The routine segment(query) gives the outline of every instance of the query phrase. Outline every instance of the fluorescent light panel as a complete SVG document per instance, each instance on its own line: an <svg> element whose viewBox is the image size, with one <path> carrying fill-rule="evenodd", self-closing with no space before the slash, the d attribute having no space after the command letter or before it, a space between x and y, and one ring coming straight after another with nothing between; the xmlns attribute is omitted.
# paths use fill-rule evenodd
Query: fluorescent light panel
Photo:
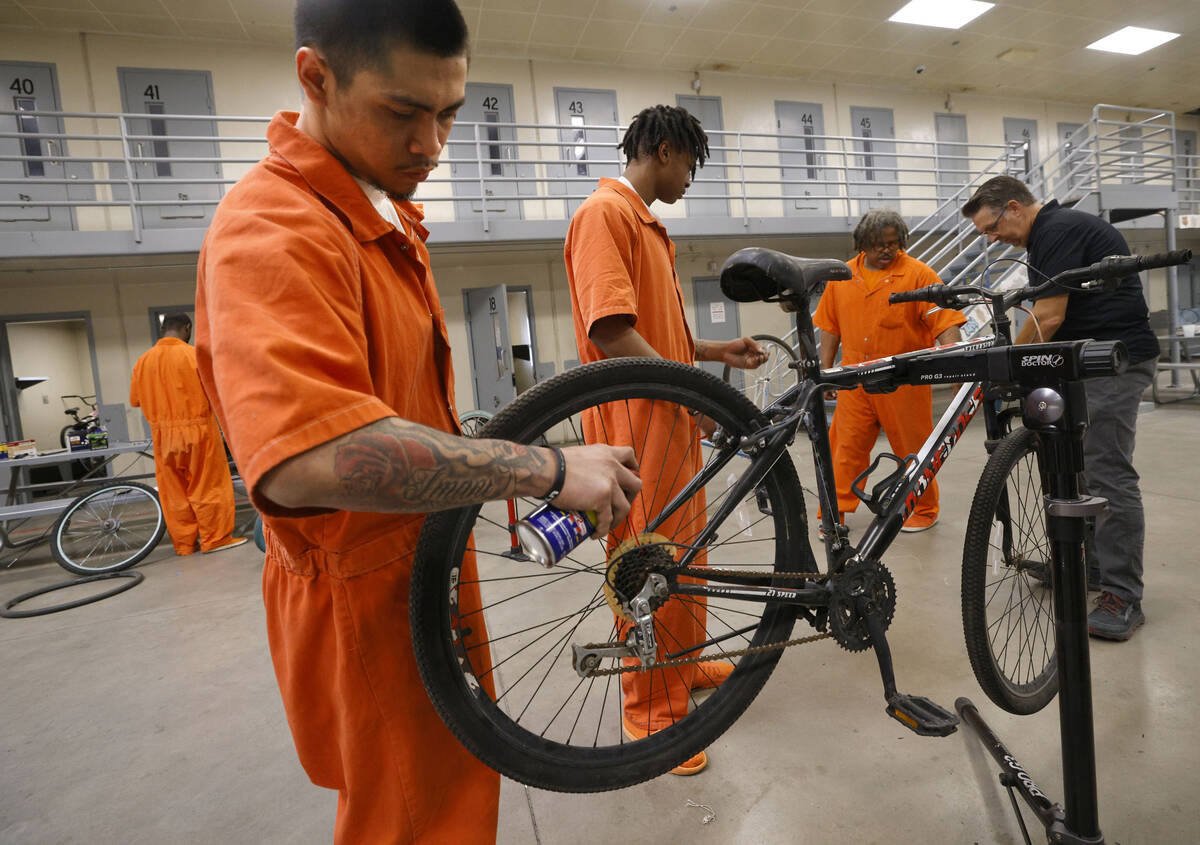
<svg viewBox="0 0 1200 845"><path fill-rule="evenodd" d="M952 29L958 29L992 8L996 4L977 0L912 0L890 17L888 21Z"/></svg>
<svg viewBox="0 0 1200 845"><path fill-rule="evenodd" d="M1138 55L1179 37L1179 33L1169 32L1132 26L1127 26L1087 46L1090 49L1132 55Z"/></svg>

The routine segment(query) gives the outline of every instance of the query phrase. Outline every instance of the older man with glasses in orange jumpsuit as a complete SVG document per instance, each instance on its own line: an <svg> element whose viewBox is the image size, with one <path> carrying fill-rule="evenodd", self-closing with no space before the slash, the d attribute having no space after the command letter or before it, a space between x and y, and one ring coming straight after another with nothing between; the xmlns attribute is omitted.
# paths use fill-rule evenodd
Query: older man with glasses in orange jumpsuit
<svg viewBox="0 0 1200 845"><path fill-rule="evenodd" d="M933 269L906 254L908 228L900 214L890 209L874 209L863 216L855 228L854 245L859 254L848 262L854 278L828 284L812 320L821 331L821 365L825 370L834 366L838 348L842 349L842 364L849 365L937 345L958 342L965 317L959 312L924 303L889 304L888 295L942 282ZM867 466L882 426L893 453L902 458L918 451L932 431L932 389L928 386L902 386L890 394L869 394L860 389L839 391L830 434L839 516L855 511L860 502L851 490L851 483ZM902 528L906 532L924 531L936 524L939 512L938 487L933 481Z"/></svg>

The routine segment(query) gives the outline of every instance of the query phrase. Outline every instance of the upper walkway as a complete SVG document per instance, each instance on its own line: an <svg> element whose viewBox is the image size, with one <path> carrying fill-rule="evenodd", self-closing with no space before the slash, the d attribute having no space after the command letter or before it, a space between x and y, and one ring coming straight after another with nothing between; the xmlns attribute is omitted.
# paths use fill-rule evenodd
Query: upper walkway
<svg viewBox="0 0 1200 845"><path fill-rule="evenodd" d="M656 209L678 238L845 234L869 207L893 206L910 220L915 231L951 234L956 248L936 251L941 266L963 251L966 233L956 212L975 185L994 174L1009 173L1029 181L1037 193L1077 203L1115 220L1166 208L1176 213L1200 213L1200 161L1176 150L1173 113L1120 108L1120 119L1107 116L1115 107L1097 106L1092 119L1043 160L1026 146L852 136L710 131L711 159L698 173L684 203ZM0 110L0 255L13 258L196 252L219 198L266 152L266 117L125 114ZM442 163L418 193L437 244L561 241L571 214L602 176L619 176L618 126L499 123L456 123Z"/></svg>

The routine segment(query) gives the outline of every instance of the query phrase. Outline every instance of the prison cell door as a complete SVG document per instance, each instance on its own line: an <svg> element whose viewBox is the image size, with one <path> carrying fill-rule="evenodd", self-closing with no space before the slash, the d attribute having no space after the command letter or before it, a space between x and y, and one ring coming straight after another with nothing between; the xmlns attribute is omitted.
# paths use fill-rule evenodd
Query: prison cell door
<svg viewBox="0 0 1200 845"><path fill-rule="evenodd" d="M138 199L157 204L138 207L141 221L144 228L178 228L205 227L211 220L216 204L192 204L199 200L219 200L223 193L221 185L211 180L220 179L219 148L215 140L217 129L214 121L152 117L156 115L214 115L211 75L208 71L118 68L123 110L128 114L145 114L151 117L127 119L128 133L138 139L129 141L130 156L134 164L135 194ZM124 185L114 186L114 196L124 199L128 194Z"/></svg>
<svg viewBox="0 0 1200 845"><path fill-rule="evenodd" d="M858 199L856 212L860 215L871 208L889 207L898 210L899 193L896 148L894 141L894 120L892 108L850 106L852 134L860 139L852 143L856 155L850 156L849 169L847 179L850 195Z"/></svg>
<svg viewBox="0 0 1200 845"><path fill-rule="evenodd" d="M830 201L820 197L832 195L837 180L834 172L821 168L828 163L823 152L826 148L825 131L822 104L776 100L775 109L782 168L782 192L785 215L828 217Z"/></svg>
<svg viewBox="0 0 1200 845"><path fill-rule="evenodd" d="M727 170L722 164L726 161L726 151L718 148L728 146L723 129L723 117L720 97L677 94L676 103L698 119L708 136L710 155L704 167L698 169L685 198L687 216L692 217L729 217Z"/></svg>
<svg viewBox="0 0 1200 845"><path fill-rule="evenodd" d="M492 287L463 290L465 319L467 323L476 409L494 412L515 398L516 394L509 323L507 290L505 284Z"/></svg>
<svg viewBox="0 0 1200 845"><path fill-rule="evenodd" d="M559 140L563 145L559 156L568 164L549 166L549 170L565 181L550 183L550 193L567 196L566 213L569 218L592 190L600 177L618 178L623 170L618 149L616 91L555 87L556 121L560 125Z"/></svg>
<svg viewBox="0 0 1200 845"><path fill-rule="evenodd" d="M68 199L66 176L64 141L57 138L39 137L38 133L63 133L62 118L30 114L0 114L0 133L15 136L0 138L0 177L22 181L0 183L0 200L18 205L0 205L0 231L69 230L74 228L74 216L71 207L42 205L38 202L62 202ZM0 61L0 83L3 87L2 109L19 112L60 111L60 105L54 64ZM17 156L28 157L23 160L11 160Z"/></svg>

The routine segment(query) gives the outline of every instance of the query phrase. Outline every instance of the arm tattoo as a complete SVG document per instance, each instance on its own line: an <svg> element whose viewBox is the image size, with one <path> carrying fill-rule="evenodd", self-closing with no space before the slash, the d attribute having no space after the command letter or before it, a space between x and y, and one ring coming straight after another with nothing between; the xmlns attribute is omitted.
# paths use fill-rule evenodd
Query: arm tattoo
<svg viewBox="0 0 1200 845"><path fill-rule="evenodd" d="M429 512L510 497L522 489L527 482L546 471L550 462L540 451L506 441L469 439L418 426L390 423L386 426L369 426L346 436L336 449L334 470L348 509L391 510L403 512Z"/></svg>

